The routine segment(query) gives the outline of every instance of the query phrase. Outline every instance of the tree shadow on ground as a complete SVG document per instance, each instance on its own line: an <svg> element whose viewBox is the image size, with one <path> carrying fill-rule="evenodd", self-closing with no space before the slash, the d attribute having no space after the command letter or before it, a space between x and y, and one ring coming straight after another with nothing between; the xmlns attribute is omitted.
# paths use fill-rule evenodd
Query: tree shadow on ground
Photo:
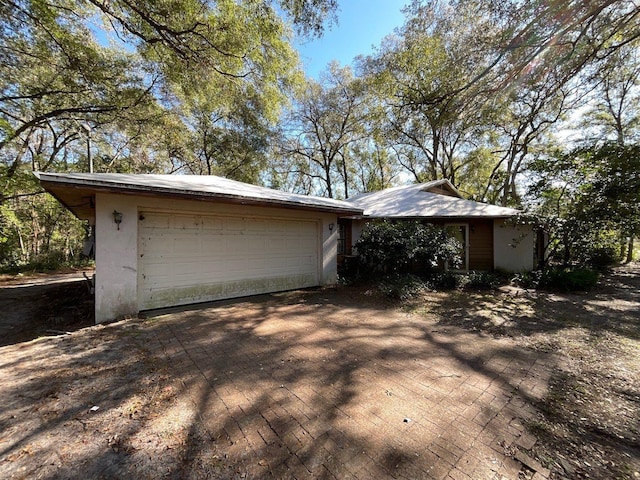
<svg viewBox="0 0 640 480"><path fill-rule="evenodd" d="M525 336L556 332L575 327L584 328L597 335L608 332L636 340L640 339L639 317L640 311L640 266L630 265L616 270L602 279L598 287L589 293L563 293L528 290L508 287L500 290L488 292L452 292L446 295L436 295L428 299L434 304L429 306L429 310L440 315L439 324L457 326L498 336Z"/></svg>
<svg viewBox="0 0 640 480"><path fill-rule="evenodd" d="M523 433L509 423L528 410L518 405L506 414L501 408L509 404L515 391L531 371L536 359L502 346L490 345L469 349L476 337L441 339L424 322L409 320L406 315L375 302L365 304L351 292L321 292L302 297L298 294L183 313L183 321L157 324L171 363L182 377L197 365L199 374L191 377L184 390L192 399L201 421L192 423L192 433L205 428L207 438L222 439L229 470L240 469L250 477L281 476L293 471L316 478L331 478L335 476L396 476L402 473L430 478L448 473L467 451L481 464L488 457L501 458L498 437L511 443ZM201 458L203 446L193 443L187 457ZM506 467L498 460L494 460L494 473ZM174 472L176 478L184 475L183 465ZM486 445L478 440L482 432Z"/></svg>
<svg viewBox="0 0 640 480"><path fill-rule="evenodd" d="M94 300L85 280L75 281L50 284L35 284L0 287L0 310L2 314L0 321L0 347L29 341L41 336L54 335L77 330L94 324Z"/></svg>
<svg viewBox="0 0 640 480"><path fill-rule="evenodd" d="M463 457L469 475L478 468L492 468L494 473L515 468L501 452L500 440L512 443L523 434L515 419L525 410L513 394L530 373L535 360L472 334L458 338L433 332L432 325L353 291L316 291L274 295L153 318L143 322L132 321L88 329L71 335L3 348L0 374L6 387L0 395L7 415L0 425L3 435L0 451L2 475L22 474L48 478L124 477L211 478L284 478L303 475L318 478L380 477L399 476L434 478L447 475Z"/></svg>
<svg viewBox="0 0 640 480"><path fill-rule="evenodd" d="M534 449L538 457L544 458L560 472L570 478L581 478L585 475L601 478L627 477L640 470L640 360L637 355L640 336L640 265L632 264L617 269L603 277L594 292L578 294L526 291L510 288L495 292L455 293L449 296L432 295L430 304L424 311L437 314L437 324L443 328L459 328L499 338L511 338L524 348L558 354L559 360L549 380L549 392L542 400L534 403L540 413L537 419L528 423L529 430L541 439Z"/></svg>
<svg viewBox="0 0 640 480"><path fill-rule="evenodd" d="M442 314L415 314L396 309L360 290L344 288L279 294L211 304L149 318L89 329L69 335L0 349L0 381L9 387L0 392L0 401L6 414L0 422L0 475L18 474L43 478L131 477L140 478L397 478L516 477L522 466L511 457L514 447L530 449L535 441L527 432L538 420L538 408L546 408L559 359L555 354L523 347L511 337L453 322ZM445 300L433 301L433 309L443 308Z"/></svg>

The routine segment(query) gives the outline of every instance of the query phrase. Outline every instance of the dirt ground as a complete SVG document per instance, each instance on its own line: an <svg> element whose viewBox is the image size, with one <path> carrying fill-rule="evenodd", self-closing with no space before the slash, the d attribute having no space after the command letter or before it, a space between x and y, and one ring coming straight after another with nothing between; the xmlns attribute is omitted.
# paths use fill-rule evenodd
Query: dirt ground
<svg viewBox="0 0 640 480"><path fill-rule="evenodd" d="M0 275L0 337L0 347L30 340L45 335L56 335L62 332L75 330L94 324L93 301L88 280L94 274L92 269L70 270L53 274Z"/></svg>
<svg viewBox="0 0 640 480"><path fill-rule="evenodd" d="M459 326L498 337L511 337L524 348L542 352L553 352L561 358L551 377L549 393L541 402L536 402L538 416L527 423L527 428L540 439L533 449L536 456L552 470L552 478L640 478L640 264L636 263L619 268L602 279L596 290L588 294L556 294L503 287L500 292L432 294L438 300L421 311L434 314L438 324Z"/></svg>
<svg viewBox="0 0 640 480"><path fill-rule="evenodd" d="M258 452L253 471L237 461L232 436L205 427L222 421L197 402L202 387L194 378L207 377L212 384L225 376L235 376L244 364L258 375L243 373L244 396L251 400L252 384L256 393L265 379L275 386L274 401L286 394L282 371L335 373L343 383L324 392L331 406L354 404L356 387L366 390L369 377L361 386L356 379L384 369L394 379L400 364L406 389L413 379L420 389L429 384L444 400L457 398L455 388L445 394L442 383L480 377L486 366L507 354L528 367L522 375L532 382L503 382L504 395L520 401L530 413L522 422L505 425L505 431L516 429L512 443L492 438L485 443L515 458L518 446L534 463L510 477L507 469L493 468L476 455L468 458L459 437L447 440L461 447L450 459L440 447L453 426L441 418L428 423L429 410L403 420L415 428L430 425L434 436L429 450L420 451L421 459L447 460L446 470L401 470L397 466L425 467L404 456L366 454L367 465L357 472L342 469L331 455L322 462L322 473L305 463L306 478L464 478L639 479L640 472L640 265L632 263L606 276L594 292L587 294L554 294L504 287L496 291L430 293L405 304L389 304L369 289L344 288L264 296L248 301L219 303L203 309L87 327L91 320L91 302L85 282L17 287L6 282L0 290L0 308L5 316L0 327L0 478L278 478L273 461L279 454L272 443ZM391 383L378 400L361 400L376 416L371 432L382 431L384 438L398 436L399 445L416 430L392 431L386 425L385 402L410 408L415 390L405 392L399 383ZM476 371L428 376L430 362L442 364L442 356L450 351L481 362ZM419 348L400 357L396 349L404 342L414 345L413 330L441 345L457 345L433 358ZM238 423L271 420L268 412L279 411L269 404L264 414L241 417ZM212 365L210 370L180 367L179 355L188 352L194 365ZM385 334L367 332L366 344L361 343L365 325L389 324ZM332 329L310 330L314 322L323 325L318 312L325 312ZM305 424L297 430L317 444L316 432ZM263 352L265 344L276 338L288 346ZM444 417L458 408L439 405L432 415ZM349 335L348 343L334 342L326 333ZM191 353L188 343L210 346L199 354ZM473 457L481 463L466 471L462 462ZM318 335L314 349L299 340ZM247 359L255 352L262 352L256 364ZM374 439L360 438L356 451ZM215 392L230 395L230 384ZM325 422L337 423L334 409ZM468 439L469 432L462 428L457 436ZM515 366L508 371L514 376L521 374ZM278 319L267 327L266 317ZM542 390L528 386L543 382Z"/></svg>

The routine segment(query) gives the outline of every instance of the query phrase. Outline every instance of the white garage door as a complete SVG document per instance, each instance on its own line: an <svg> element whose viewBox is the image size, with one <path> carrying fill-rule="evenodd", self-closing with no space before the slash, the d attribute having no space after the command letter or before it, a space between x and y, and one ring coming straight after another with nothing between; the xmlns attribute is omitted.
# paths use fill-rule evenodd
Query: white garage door
<svg viewBox="0 0 640 480"><path fill-rule="evenodd" d="M138 291L140 310L149 309L300 288L318 285L318 223L311 221L268 218L213 216L141 212L139 223L139 256Z"/></svg>

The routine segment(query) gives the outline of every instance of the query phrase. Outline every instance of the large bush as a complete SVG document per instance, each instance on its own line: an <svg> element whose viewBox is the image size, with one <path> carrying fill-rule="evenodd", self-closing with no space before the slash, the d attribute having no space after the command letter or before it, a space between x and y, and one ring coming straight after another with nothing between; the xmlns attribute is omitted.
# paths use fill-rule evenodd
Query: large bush
<svg viewBox="0 0 640 480"><path fill-rule="evenodd" d="M588 268L552 267L543 271L525 272L516 275L513 281L518 285L524 288L533 288L547 290L567 292L582 292L589 291L596 286L599 278L599 271Z"/></svg>
<svg viewBox="0 0 640 480"><path fill-rule="evenodd" d="M599 276L598 272L588 268L552 268L545 271L540 278L539 288L556 290L568 292L583 291L588 291L596 286Z"/></svg>
<svg viewBox="0 0 640 480"><path fill-rule="evenodd" d="M458 241L447 234L442 228L416 221L384 221L371 222L367 224L355 245L360 261L361 273L403 273L411 271L425 273L446 262L453 268L459 267L459 255L460 245Z"/></svg>

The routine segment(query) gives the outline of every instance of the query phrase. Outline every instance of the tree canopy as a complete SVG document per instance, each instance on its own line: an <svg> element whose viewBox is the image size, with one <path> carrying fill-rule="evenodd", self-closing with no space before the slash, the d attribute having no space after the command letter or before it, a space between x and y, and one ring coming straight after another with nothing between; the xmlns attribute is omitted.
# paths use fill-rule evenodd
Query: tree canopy
<svg viewBox="0 0 640 480"><path fill-rule="evenodd" d="M165 1L93 0L8 0L0 5L0 177L2 183L0 237L12 252L20 244L22 262L43 252L38 235L23 236L19 227L30 219L29 210L41 210L49 200L32 195L39 191L30 171L87 171L89 155L93 157L96 172L180 172L219 174L255 182L264 166L265 146L292 89L301 81L296 52L291 45L291 25L304 34L319 35L337 7L336 0L169 0ZM62 231L73 231L67 226L74 221L61 208L55 216ZM15 263L15 255L3 257L3 264Z"/></svg>
<svg viewBox="0 0 640 480"><path fill-rule="evenodd" d="M380 42L371 55L359 57L353 67L331 63L317 81L303 77L292 42L293 34L318 35L337 17L337 0L10 0L0 3L0 147L2 265L24 263L52 249L73 257L83 230L61 207L40 193L31 171L87 171L90 156L97 172L214 174L292 191L341 198L402 183L446 178L471 199L525 208L547 216L547 224L568 225L580 204L604 221L579 225L585 239L601 234L630 246L637 232L632 201L613 178L633 179L638 169L633 157L640 136L639 85L640 8L631 0L572 1L411 0L404 9L405 23ZM73 241L64 232L75 232Z"/></svg>

